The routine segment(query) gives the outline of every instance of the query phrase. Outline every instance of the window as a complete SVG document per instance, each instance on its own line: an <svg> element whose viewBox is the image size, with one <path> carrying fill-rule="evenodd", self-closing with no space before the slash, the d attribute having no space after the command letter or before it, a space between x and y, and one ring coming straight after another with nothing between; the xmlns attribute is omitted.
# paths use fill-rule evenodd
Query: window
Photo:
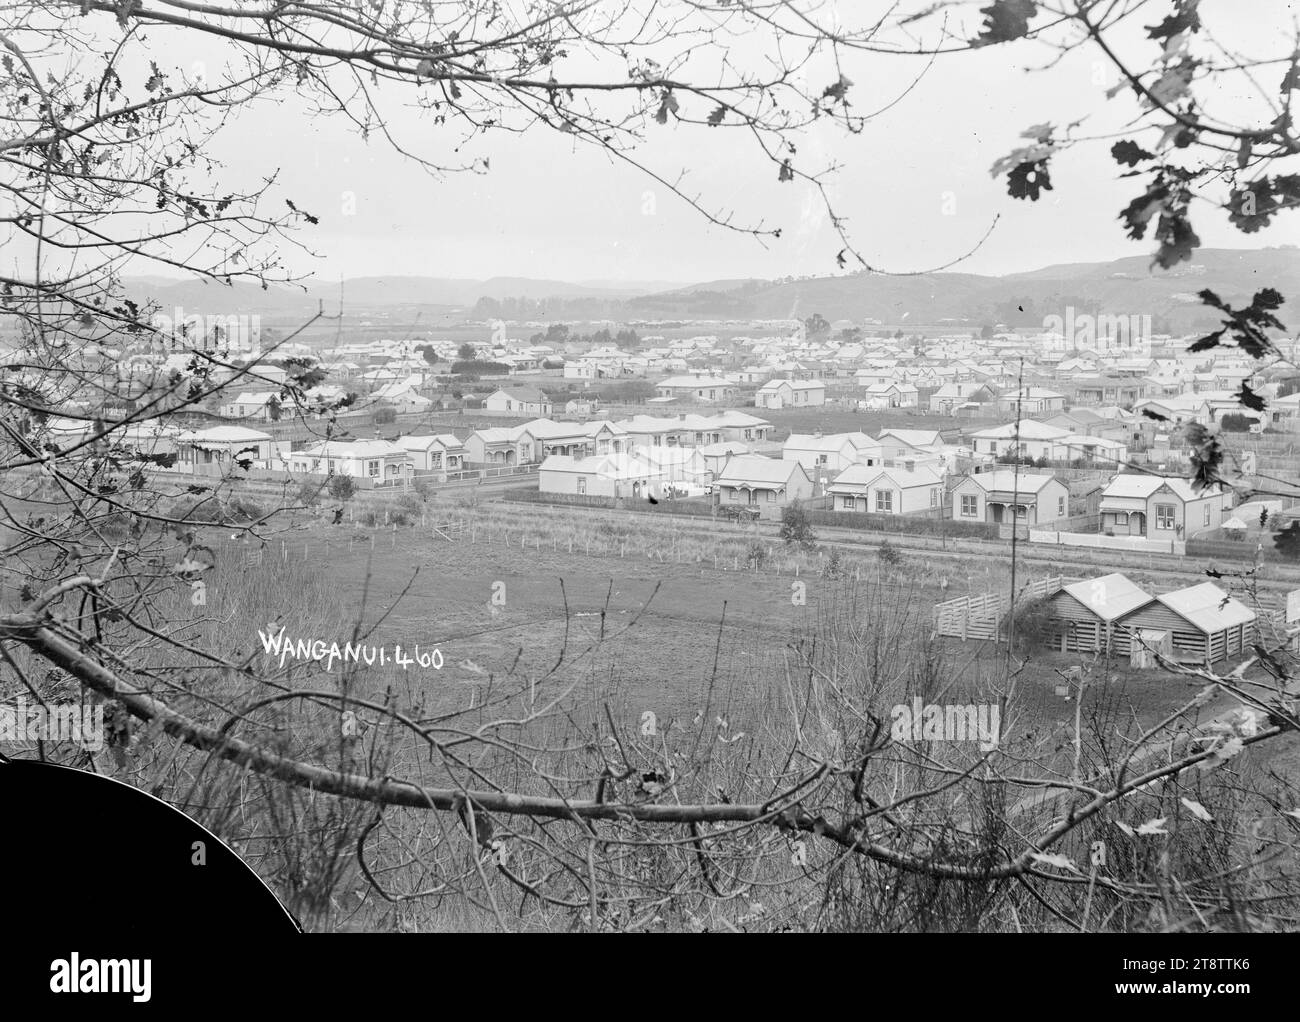
<svg viewBox="0 0 1300 1022"><path fill-rule="evenodd" d="M891 513L893 509L892 506L892 500L893 492L890 490L876 490L876 508L877 512Z"/></svg>
<svg viewBox="0 0 1300 1022"><path fill-rule="evenodd" d="M1018 519L1024 519L1027 515L1027 507L1024 505L1016 505L1015 517Z"/></svg>
<svg viewBox="0 0 1300 1022"><path fill-rule="evenodd" d="M767 503L774 503L776 500L776 492L771 490L767 491Z"/></svg>
<svg viewBox="0 0 1300 1022"><path fill-rule="evenodd" d="M976 517L978 513L978 499L976 495L961 495L961 517Z"/></svg>
<svg viewBox="0 0 1300 1022"><path fill-rule="evenodd" d="M380 462L376 460L367 462L367 472L369 476L375 477L379 476L380 472L379 470Z"/></svg>
<svg viewBox="0 0 1300 1022"><path fill-rule="evenodd" d="M1211 522L1211 508L1208 502L1204 504L1203 511L1203 525L1209 526Z"/></svg>
<svg viewBox="0 0 1300 1022"><path fill-rule="evenodd" d="M849 494L842 497L842 510L852 511L855 507L855 498Z"/></svg>
<svg viewBox="0 0 1300 1022"><path fill-rule="evenodd" d="M818 463L823 465L828 463L828 454L821 454L818 458Z"/></svg>
<svg viewBox="0 0 1300 1022"><path fill-rule="evenodd" d="M1062 496L1058 498L1058 516L1062 517L1066 516L1067 510L1066 506L1067 498Z"/></svg>
<svg viewBox="0 0 1300 1022"><path fill-rule="evenodd" d="M587 477L579 476L577 480L577 494L587 494Z"/></svg>
<svg viewBox="0 0 1300 1022"><path fill-rule="evenodd" d="M930 491L930 507L937 507L939 503L939 488L932 488Z"/></svg>
<svg viewBox="0 0 1300 1022"><path fill-rule="evenodd" d="M1174 505L1164 504L1158 504L1155 509L1156 511L1156 529L1169 530L1174 528L1175 520L1175 509Z"/></svg>

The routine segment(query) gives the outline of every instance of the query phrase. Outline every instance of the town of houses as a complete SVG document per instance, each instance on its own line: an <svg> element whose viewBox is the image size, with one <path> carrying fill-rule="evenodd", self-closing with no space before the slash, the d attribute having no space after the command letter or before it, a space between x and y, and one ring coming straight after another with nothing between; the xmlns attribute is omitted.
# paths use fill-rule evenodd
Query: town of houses
<svg viewBox="0 0 1300 1022"><path fill-rule="evenodd" d="M256 387L232 369L205 425L123 429L119 443L158 456L168 471L206 475L224 473L236 458L252 473L353 477L363 488L511 473L555 499L694 499L748 507L773 518L792 502L831 512L924 517L1053 531L1060 543L1091 535L1167 549L1200 534L1233 527L1258 509L1236 509L1229 490L1196 491L1177 477L1188 463L1183 427L1192 422L1220 426L1229 415L1248 433L1300 430L1300 393L1288 393L1245 355L1188 352L1192 337L1153 336L1070 346L1046 331L999 332L989 336L867 336L871 326L840 321L817 340L783 322L710 324L723 335L640 338L635 351L576 341L472 343L474 361L495 364L494 376L457 381L451 367L467 355L465 343L377 341L317 350L284 344L256 372ZM391 435L383 439L284 438L280 429L286 357L317 366L324 378L305 392L307 414L321 416L347 394L368 414L390 408ZM800 431L797 416L830 410L883 414L904 425L838 432ZM595 395L604 383L642 381L645 397L612 415ZM458 430L445 412L525 421ZM85 433L87 421L70 418L47 423L63 442ZM1243 382L1268 402L1262 413L1244 409L1239 396ZM440 424L403 430L396 420L436 413Z"/></svg>

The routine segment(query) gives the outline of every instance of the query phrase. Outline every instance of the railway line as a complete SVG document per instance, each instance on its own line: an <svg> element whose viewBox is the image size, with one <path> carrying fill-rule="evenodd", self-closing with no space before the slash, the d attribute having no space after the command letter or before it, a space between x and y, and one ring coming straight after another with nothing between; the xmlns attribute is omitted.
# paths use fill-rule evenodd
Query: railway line
<svg viewBox="0 0 1300 1022"><path fill-rule="evenodd" d="M1168 554L1097 551L1084 556L1081 548L1050 546L1019 540L1015 551L1020 568L1086 577L1113 571L1159 575L1173 582L1189 584L1214 579L1206 570L1216 571L1227 581L1251 567L1246 561L1225 561ZM820 526L815 529L820 546L858 554L877 552L885 543L907 555L938 562L952 562L957 559L980 561L1009 568L1011 541L934 537ZM674 527L698 536L726 539L762 538L778 542L778 522L764 521L748 525L722 522L712 518L567 505L552 505L531 501L514 501L503 495L493 501L537 509L539 516L572 514L593 520L623 523L653 516L661 523L670 516ZM1262 607L1281 610L1287 592L1300 587L1300 567L1265 562L1256 579Z"/></svg>

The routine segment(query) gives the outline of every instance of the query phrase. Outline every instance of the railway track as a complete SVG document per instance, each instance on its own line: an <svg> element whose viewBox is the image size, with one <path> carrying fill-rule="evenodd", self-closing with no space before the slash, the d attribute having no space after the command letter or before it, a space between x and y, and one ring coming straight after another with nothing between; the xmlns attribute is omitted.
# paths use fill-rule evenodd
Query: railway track
<svg viewBox="0 0 1300 1022"><path fill-rule="evenodd" d="M1198 582L1207 581L1207 569L1218 571L1227 579L1249 567L1246 562L1230 562L1168 554L1117 552L1112 556L1082 557L1065 553L1079 548L1040 545L1019 540L1015 551L1020 566L1045 570L1051 574L1070 574L1085 577L1117 571L1129 574L1156 574L1174 581ZM886 543L908 555L950 564L955 559L970 559L1008 566L1011 553L1011 540L947 539L826 526L816 528L819 546L862 554L876 551ZM765 521L752 525L727 524L711 518L672 515L675 526L694 535L729 539L762 538L778 542L779 523ZM595 520L627 523L638 518L655 517L662 523L667 516L646 512L517 501L504 497L493 502L537 509L538 517L573 513ZM1300 587L1300 568L1266 563L1257 581L1262 605L1282 609L1286 593Z"/></svg>

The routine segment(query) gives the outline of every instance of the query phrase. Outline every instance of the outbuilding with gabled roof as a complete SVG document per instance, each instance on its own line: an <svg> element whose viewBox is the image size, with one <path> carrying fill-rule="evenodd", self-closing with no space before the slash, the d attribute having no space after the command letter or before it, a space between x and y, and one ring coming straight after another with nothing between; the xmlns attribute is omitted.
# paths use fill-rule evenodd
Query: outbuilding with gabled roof
<svg viewBox="0 0 1300 1022"><path fill-rule="evenodd" d="M1130 634L1144 630L1155 631L1165 630L1171 632L1174 657L1180 660L1208 664L1240 654L1253 643L1257 616L1250 608L1209 581L1159 596L1147 604L1121 616L1116 623L1116 628Z"/></svg>

